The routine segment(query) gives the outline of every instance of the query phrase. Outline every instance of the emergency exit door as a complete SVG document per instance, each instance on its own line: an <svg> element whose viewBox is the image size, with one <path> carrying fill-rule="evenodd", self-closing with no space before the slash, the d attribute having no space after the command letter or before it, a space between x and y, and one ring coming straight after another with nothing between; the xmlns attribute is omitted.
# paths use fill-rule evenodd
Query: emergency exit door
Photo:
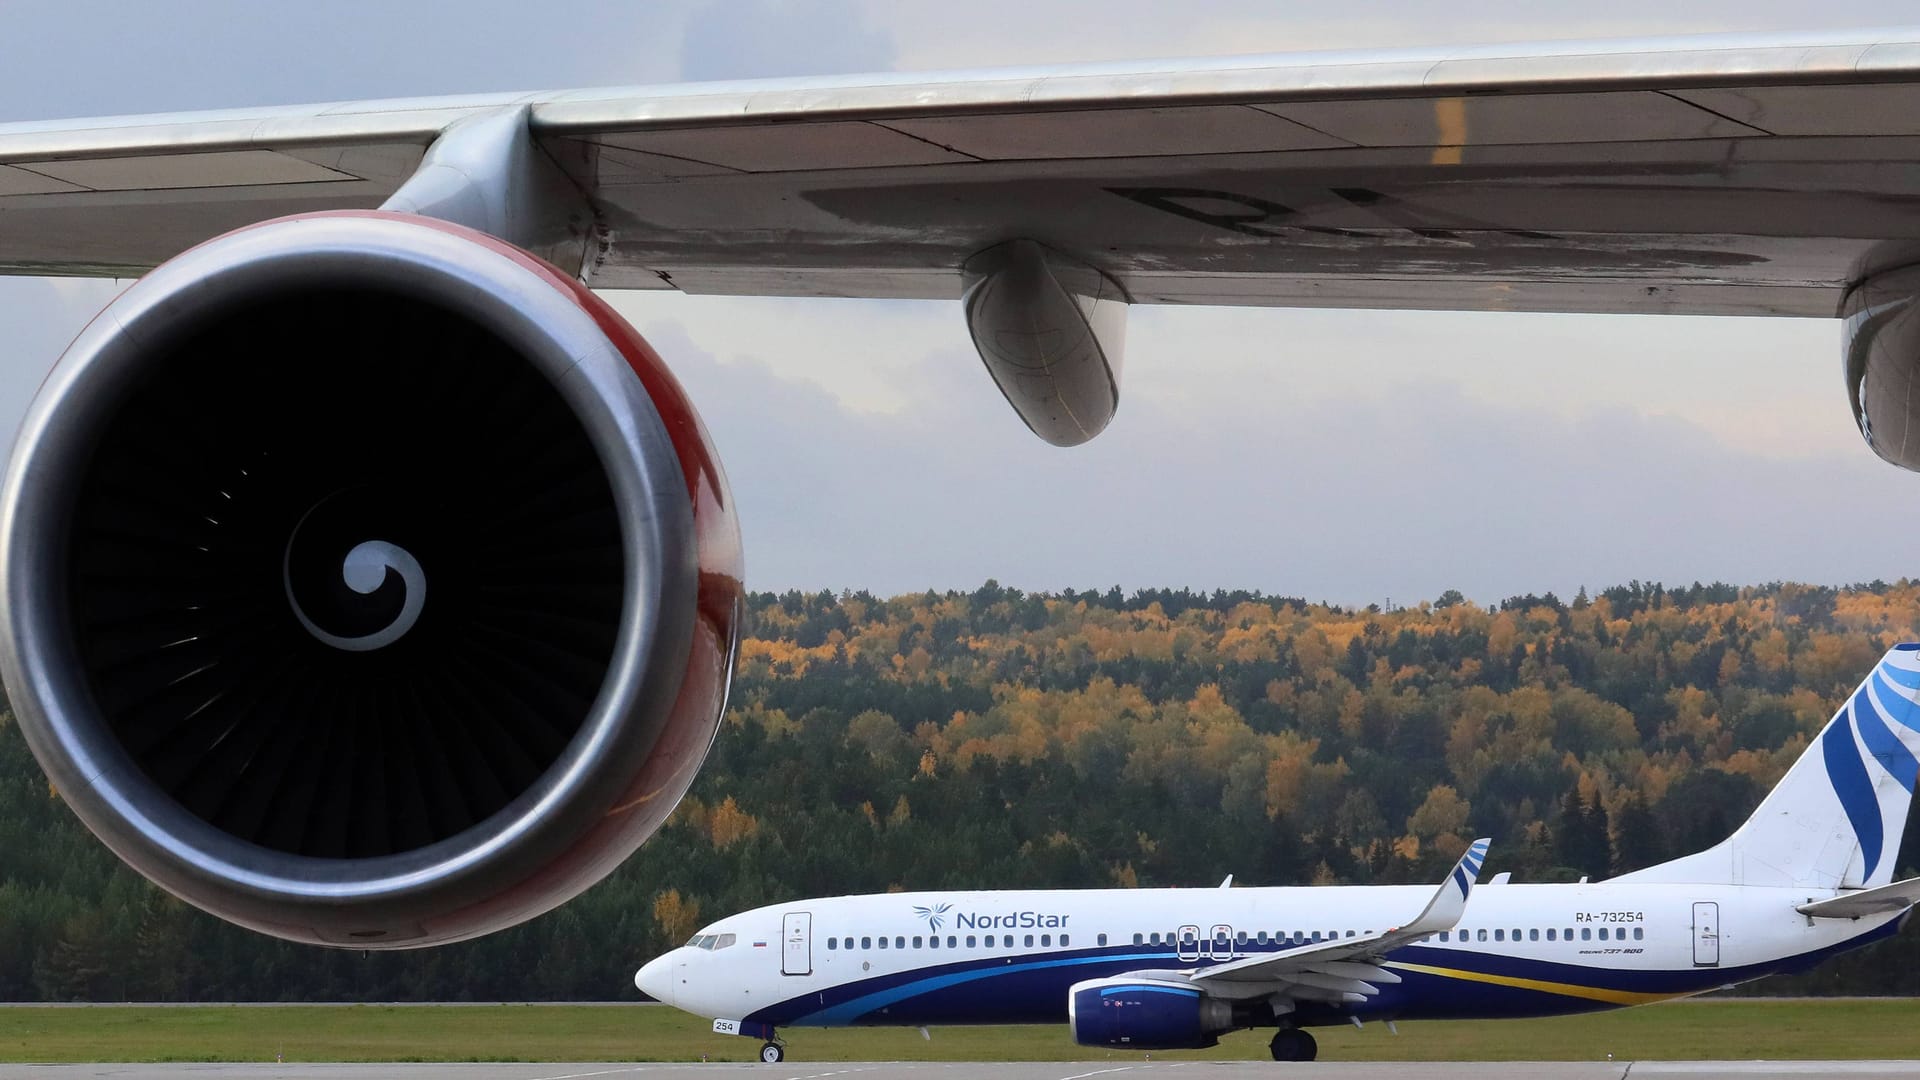
<svg viewBox="0 0 1920 1080"><path fill-rule="evenodd" d="M1695 902L1693 906L1693 937L1694 963L1696 967L1717 967L1720 962L1720 929L1718 917L1718 905L1714 902Z"/></svg>
<svg viewBox="0 0 1920 1080"><path fill-rule="evenodd" d="M782 974L792 976L811 975L810 912L787 913L783 916L782 949Z"/></svg>

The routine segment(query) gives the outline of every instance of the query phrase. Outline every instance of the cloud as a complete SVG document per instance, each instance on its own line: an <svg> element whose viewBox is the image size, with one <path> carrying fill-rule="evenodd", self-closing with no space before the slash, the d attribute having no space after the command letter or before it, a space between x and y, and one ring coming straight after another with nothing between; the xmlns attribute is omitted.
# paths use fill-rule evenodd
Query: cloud
<svg viewBox="0 0 1920 1080"><path fill-rule="evenodd" d="M1041 5L1024 0L974 0L965 4L863 0L875 23L892 29L901 46L898 66L907 70L1175 56L1223 55L1325 50L1431 47L1534 40L1635 37L1723 31L1766 31L1820 27L1898 25L1910 19L1909 9L1891 0L1860 0L1839 10L1783 0L1701 0L1684 6L1650 0L1621 0L1605 5L1543 2L1517 6L1504 0L1462 0L1442 6L1409 4L1348 5L1276 3L1271 0L1197 0L1172 6L1160 0L1069 0Z"/></svg>
<svg viewBox="0 0 1920 1080"><path fill-rule="evenodd" d="M711 427L731 476L746 535L750 583L757 589L867 587L884 592L972 586L989 577L1028 588L1176 585L1242 587L1356 603L1431 597L1452 586L1480 599L1629 580L1861 580L1902 575L1913 565L1905 538L1920 530L1920 506L1910 478L1858 451L1777 462L1730 447L1697 424L1616 407L1586 410L1570 422L1558 415L1477 400L1445 381L1413 381L1335 400L1289 401L1277 386L1217 382L1196 404L1129 397L1112 429L1090 446L1062 452L1025 435L968 354L943 350L905 362L926 381L926 395L889 413L853 410L824 387L752 357L716 358L680 322L644 327L683 377Z"/></svg>
<svg viewBox="0 0 1920 1080"><path fill-rule="evenodd" d="M6 353L0 364L0 447L10 447L16 430L37 388L78 331L120 290L121 282L83 279L0 278L0 327L5 327Z"/></svg>
<svg viewBox="0 0 1920 1080"><path fill-rule="evenodd" d="M495 91L520 91L672 81L678 72L677 43L692 0L609 3L602 0L548 0L536 5L510 0L338 0L316 4L264 4L251 0L205 0L126 4L102 0L6 0L6 32L0 35L0 121Z"/></svg>
<svg viewBox="0 0 1920 1080"><path fill-rule="evenodd" d="M856 0L710 0L688 18L681 49L681 78L691 81L888 71L894 59L894 46L888 32L873 26Z"/></svg>

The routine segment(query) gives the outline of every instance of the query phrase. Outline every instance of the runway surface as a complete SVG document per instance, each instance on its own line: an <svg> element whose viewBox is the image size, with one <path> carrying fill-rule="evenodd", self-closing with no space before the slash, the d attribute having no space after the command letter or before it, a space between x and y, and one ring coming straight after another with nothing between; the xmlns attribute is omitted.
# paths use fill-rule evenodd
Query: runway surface
<svg viewBox="0 0 1920 1080"><path fill-rule="evenodd" d="M1406 1063L1400 1062L1283 1064L1255 1062L1111 1062L1074 1063L935 1063L627 1064L276 1064L272 1063L198 1064L0 1065L0 1080L621 1080L629 1077L641 1080L797 1080L1269 1080L1280 1075L1300 1075L1329 1080L1642 1080L1657 1077L1672 1080L1768 1080L1772 1078L1834 1077L1843 1080L1920 1080L1920 1061L1669 1062L1497 1062Z"/></svg>

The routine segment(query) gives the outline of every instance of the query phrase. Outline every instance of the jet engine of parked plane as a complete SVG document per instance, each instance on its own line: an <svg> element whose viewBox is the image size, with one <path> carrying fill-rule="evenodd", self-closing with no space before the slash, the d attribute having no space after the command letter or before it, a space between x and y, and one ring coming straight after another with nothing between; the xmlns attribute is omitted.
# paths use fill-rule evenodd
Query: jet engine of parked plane
<svg viewBox="0 0 1920 1080"><path fill-rule="evenodd" d="M694 777L723 713L743 597L738 532L720 463L682 390L637 333L569 275L491 235L422 216L341 211L281 218L212 239L152 271L95 319L60 360L25 421L0 500L6 608L0 638L6 684L28 740L65 801L125 861L176 895L226 919L292 940L364 948L409 947L469 938L549 910L604 876L660 825Z"/></svg>
<svg viewBox="0 0 1920 1080"><path fill-rule="evenodd" d="M1236 1002L1210 995L1183 981L1157 981L1123 977L1091 980L1075 984L1069 991L1069 1021L1074 1039L1079 1045L1126 1049L1198 1049L1216 1046L1219 1034L1253 1025L1250 1019L1234 1017Z"/></svg>

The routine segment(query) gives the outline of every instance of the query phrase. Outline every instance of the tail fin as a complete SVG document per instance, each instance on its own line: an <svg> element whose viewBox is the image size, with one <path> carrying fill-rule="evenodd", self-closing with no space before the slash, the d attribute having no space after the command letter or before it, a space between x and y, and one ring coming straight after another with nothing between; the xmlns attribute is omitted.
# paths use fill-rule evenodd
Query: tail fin
<svg viewBox="0 0 1920 1080"><path fill-rule="evenodd" d="M1621 876L1620 881L1789 886L1823 890L1877 887L1890 883L1920 768L1920 643L1894 645L1751 816L1729 839L1709 850Z"/></svg>

